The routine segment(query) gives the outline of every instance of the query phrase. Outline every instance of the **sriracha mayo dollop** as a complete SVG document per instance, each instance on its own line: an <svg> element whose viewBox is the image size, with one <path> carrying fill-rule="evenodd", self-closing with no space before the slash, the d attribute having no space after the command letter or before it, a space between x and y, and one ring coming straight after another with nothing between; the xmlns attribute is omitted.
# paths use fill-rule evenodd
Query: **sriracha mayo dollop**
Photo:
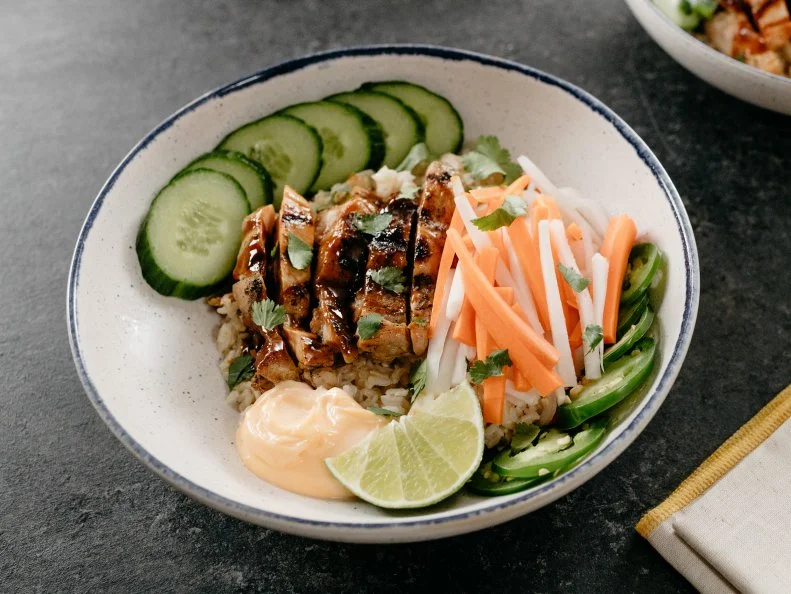
<svg viewBox="0 0 791 594"><path fill-rule="evenodd" d="M245 411L236 435L237 450L246 467L265 481L292 492L325 499L340 499L353 498L352 494L334 479L324 463L325 459L339 454L357 445L372 432L386 424L387 420L362 408L349 394L339 388L314 388L302 382L287 381L279 384L265 393Z"/></svg>

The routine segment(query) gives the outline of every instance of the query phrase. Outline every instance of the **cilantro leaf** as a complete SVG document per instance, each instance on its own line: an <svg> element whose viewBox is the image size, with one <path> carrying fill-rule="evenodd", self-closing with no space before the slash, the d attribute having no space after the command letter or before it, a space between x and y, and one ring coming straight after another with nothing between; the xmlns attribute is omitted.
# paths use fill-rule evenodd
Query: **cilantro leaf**
<svg viewBox="0 0 791 594"><path fill-rule="evenodd" d="M253 357L246 355L241 355L232 361L228 369L227 383L229 388L233 388L240 383L248 380L252 378L255 372L254 361Z"/></svg>
<svg viewBox="0 0 791 594"><path fill-rule="evenodd" d="M416 198L419 187L412 183L406 183L402 185L399 193L396 197L396 199L402 199L413 200Z"/></svg>
<svg viewBox="0 0 791 594"><path fill-rule="evenodd" d="M270 252L270 258L274 258L278 251L279 247L279 242L275 242L275 243L271 251Z"/></svg>
<svg viewBox="0 0 791 594"><path fill-rule="evenodd" d="M503 349L494 351L483 360L477 360L470 366L469 371L470 378L473 383L479 384L489 377L494 377L503 375L503 367L513 364L512 363L507 349Z"/></svg>
<svg viewBox="0 0 791 594"><path fill-rule="evenodd" d="M526 214L527 212L524 201L517 197L513 196L507 196L502 206L498 208L489 214L472 220L473 224L479 229L483 231L492 231L504 226L508 226L517 218Z"/></svg>
<svg viewBox="0 0 791 594"><path fill-rule="evenodd" d="M370 406L367 410L375 414L383 416L398 417L402 416L405 413L394 411L384 408L374 406Z"/></svg>
<svg viewBox="0 0 791 594"><path fill-rule="evenodd" d="M603 330L601 326L597 325L589 325L585 327L583 335L583 341L589 348L588 352L593 351L603 339Z"/></svg>
<svg viewBox="0 0 791 594"><path fill-rule="evenodd" d="M420 327L427 327L429 323L429 320L425 318L421 317L417 317L412 319L412 322L416 325Z"/></svg>
<svg viewBox="0 0 791 594"><path fill-rule="evenodd" d="M357 333L361 339L369 339L376 335L380 329L383 321L383 316L377 313L362 315L358 322L357 329Z"/></svg>
<svg viewBox="0 0 791 594"><path fill-rule="evenodd" d="M288 238L287 251L290 262L297 270L303 270L309 267L311 263L313 255L312 246L309 245L293 233L289 233Z"/></svg>
<svg viewBox="0 0 791 594"><path fill-rule="evenodd" d="M406 156L396 168L396 171L409 171L413 172L419 166L425 164L426 166L431 159L431 155L425 143L420 143L414 144Z"/></svg>
<svg viewBox="0 0 791 594"><path fill-rule="evenodd" d="M521 423L517 423L515 427L513 436L510 444L512 451L516 452L521 451L529 447L540 431L539 427L533 424Z"/></svg>
<svg viewBox="0 0 791 594"><path fill-rule="evenodd" d="M266 299L263 301L253 302L251 316L254 323L268 330L272 330L275 327L284 323L286 318L285 309L270 299Z"/></svg>
<svg viewBox="0 0 791 594"><path fill-rule="evenodd" d="M375 282L385 289L398 294L403 292L405 288L404 282L406 281L402 270L394 267L385 267L375 270L369 270L367 275Z"/></svg>
<svg viewBox="0 0 791 594"><path fill-rule="evenodd" d="M352 221L355 228L361 232L372 236L380 233L387 228L393 219L393 215L389 213L371 214L366 214L356 213Z"/></svg>
<svg viewBox="0 0 791 594"><path fill-rule="evenodd" d="M427 361L425 359L413 367L410 372L411 396L411 402L414 402L415 400L423 390L426 384L427 365Z"/></svg>
<svg viewBox="0 0 791 594"><path fill-rule="evenodd" d="M465 169L477 180L484 180L496 174L502 175L506 184L510 183L522 174L522 168L512 161L509 151L501 146L496 136L480 136L477 140L474 149L462 156Z"/></svg>
<svg viewBox="0 0 791 594"><path fill-rule="evenodd" d="M590 281L577 272L576 270L561 263L559 263L558 268L564 278L571 288L578 294L588 287Z"/></svg>

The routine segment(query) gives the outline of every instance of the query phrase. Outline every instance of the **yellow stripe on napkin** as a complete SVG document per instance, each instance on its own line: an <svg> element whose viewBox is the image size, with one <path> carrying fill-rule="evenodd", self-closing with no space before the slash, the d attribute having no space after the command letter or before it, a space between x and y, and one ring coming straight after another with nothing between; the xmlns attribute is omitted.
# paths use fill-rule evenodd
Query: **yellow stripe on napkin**
<svg viewBox="0 0 791 594"><path fill-rule="evenodd" d="M757 414L728 439L685 480L671 494L667 499L644 515L636 526L637 532L646 538L661 524L671 516L693 502L764 441L791 416L791 386L789 386L772 400Z"/></svg>

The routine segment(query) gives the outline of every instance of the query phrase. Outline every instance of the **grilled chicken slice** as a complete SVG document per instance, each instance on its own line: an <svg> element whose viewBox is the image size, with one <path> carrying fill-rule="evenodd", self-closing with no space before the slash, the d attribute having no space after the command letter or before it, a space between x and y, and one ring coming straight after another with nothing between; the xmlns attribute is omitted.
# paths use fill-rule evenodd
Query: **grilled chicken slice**
<svg viewBox="0 0 791 594"><path fill-rule="evenodd" d="M347 363L356 359L358 353L354 341L354 329L351 323L350 301L361 282L367 250L364 239L354 225L356 214L374 214L376 210L365 189L355 189L352 197L346 202L320 213L317 229L318 249L314 280L317 303L310 326L312 331L320 337L321 341L339 351Z"/></svg>
<svg viewBox="0 0 791 594"><path fill-rule="evenodd" d="M297 368L287 351L282 337L276 329L267 330L255 324L252 318L252 304L267 298L265 275L267 259L266 236L274 226L275 216L272 206L265 206L248 215L243 224L243 239L233 274L236 281L233 286L232 291L240 311L242 321L249 328L260 333L263 340L260 348L256 353L254 385L260 387L291 379L298 379Z"/></svg>
<svg viewBox="0 0 791 594"><path fill-rule="evenodd" d="M745 0L750 9L754 20L769 50L778 50L788 44L791 40L791 20L788 7L785 0Z"/></svg>
<svg viewBox="0 0 791 594"><path fill-rule="evenodd" d="M310 314L310 291L311 269L310 262L302 270L294 266L288 254L288 246L291 238L295 237L305 243L312 252L314 241L314 220L313 213L307 201L289 186L285 186L279 216L277 220L276 237L279 248L273 268L280 299L292 325L299 326Z"/></svg>
<svg viewBox="0 0 791 594"><path fill-rule="evenodd" d="M719 51L735 58L740 58L752 54L758 54L767 50L761 37L753 28L748 16L741 8L735 4L727 3L725 11L719 12L711 19L705 23L705 33L712 46Z"/></svg>
<svg viewBox="0 0 791 594"><path fill-rule="evenodd" d="M455 171L438 161L428 167L416 219L412 281L410 301L410 323L409 327L413 352L420 357L426 350L429 338L429 321L441 256L444 247L446 235L455 208L453 192L450 185L450 178Z"/></svg>
<svg viewBox="0 0 791 594"><path fill-rule="evenodd" d="M291 353L296 360L300 368L330 367L334 365L335 359L335 350L321 342L316 334L299 329L289 325L284 325L282 329L282 333Z"/></svg>
<svg viewBox="0 0 791 594"><path fill-rule="evenodd" d="M408 199L394 199L381 211L392 216L390 223L384 230L372 238L370 243L366 278L355 302L355 322L365 315L380 314L383 319L380 329L370 338L358 340L358 348L362 351L370 353L375 360L388 362L400 356L411 353L409 331L407 323L409 295L407 278L409 263L408 251L416 207L415 201ZM376 282L374 273L385 271L394 277L401 275L400 290L394 291L392 285L388 288Z"/></svg>

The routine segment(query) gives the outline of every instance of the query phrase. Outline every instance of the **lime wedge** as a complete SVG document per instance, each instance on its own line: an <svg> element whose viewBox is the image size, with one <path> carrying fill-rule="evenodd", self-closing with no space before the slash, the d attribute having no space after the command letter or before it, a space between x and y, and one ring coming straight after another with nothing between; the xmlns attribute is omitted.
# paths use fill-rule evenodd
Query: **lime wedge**
<svg viewBox="0 0 791 594"><path fill-rule="evenodd" d="M482 459L484 426L479 401L473 389L465 382L436 397L425 395L419 397L410 412L371 434L366 440L342 454L325 460L330 472L350 491L362 499L380 507L395 509L424 507L439 502L459 490L477 469Z"/></svg>

